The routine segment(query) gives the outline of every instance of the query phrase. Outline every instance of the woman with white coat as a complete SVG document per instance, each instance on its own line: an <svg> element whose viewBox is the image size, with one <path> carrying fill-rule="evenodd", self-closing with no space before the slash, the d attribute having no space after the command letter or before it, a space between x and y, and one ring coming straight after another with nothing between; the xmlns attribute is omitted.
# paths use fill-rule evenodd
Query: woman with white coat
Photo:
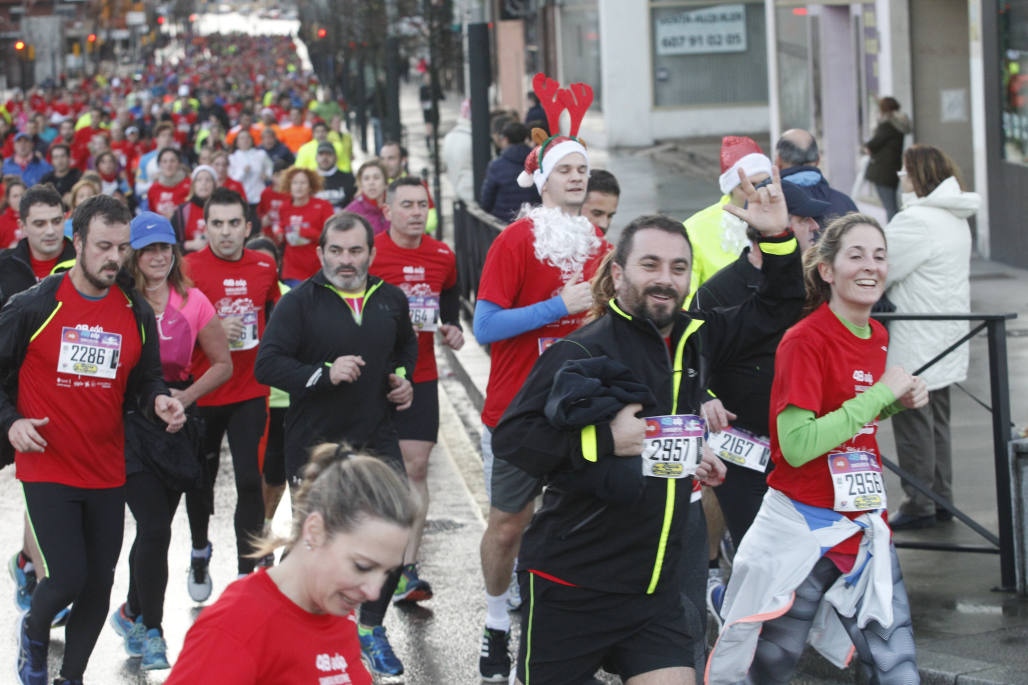
<svg viewBox="0 0 1028 685"><path fill-rule="evenodd" d="M248 130L241 130L236 138L235 144L236 148L229 156L229 176L243 185L247 201L254 213L260 200L261 194L272 177L273 170L270 157L260 148L254 147L253 140Z"/></svg>
<svg viewBox="0 0 1028 685"><path fill-rule="evenodd" d="M885 227L889 248L887 295L901 313L962 313L970 311L969 272L972 238L967 219L976 213L981 203L980 195L962 190L957 167L938 147L916 144L904 152L904 168L900 172L904 208ZM897 414L893 419L897 454L900 466L931 486L934 493L952 502L952 484L949 385L966 380L970 347L965 344L919 374L927 383L930 401L926 407ZM966 321L898 321L891 322L888 366L901 366L913 373L965 334L969 328ZM889 518L893 530L926 528L952 519L952 512L937 506L930 498L904 482L905 497L898 515Z"/></svg>

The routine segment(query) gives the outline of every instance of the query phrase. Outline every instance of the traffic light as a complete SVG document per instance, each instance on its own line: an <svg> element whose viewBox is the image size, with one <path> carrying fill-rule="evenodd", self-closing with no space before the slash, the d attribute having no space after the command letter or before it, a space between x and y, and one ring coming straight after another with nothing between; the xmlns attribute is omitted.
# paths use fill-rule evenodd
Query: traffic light
<svg viewBox="0 0 1028 685"><path fill-rule="evenodd" d="M327 35L327 30L322 27L317 29L317 37L320 39L324 39Z"/></svg>
<svg viewBox="0 0 1028 685"><path fill-rule="evenodd" d="M25 47L26 47L24 41L20 40L19 40L14 43L14 47L16 51L20 52L24 51Z"/></svg>
<svg viewBox="0 0 1028 685"><path fill-rule="evenodd" d="M157 24L162 26L165 22L165 17L163 16L158 16L157 19Z"/></svg>
<svg viewBox="0 0 1028 685"><path fill-rule="evenodd" d="M95 33L89 33L87 37L87 41L90 43L95 43L97 39L97 37Z"/></svg>

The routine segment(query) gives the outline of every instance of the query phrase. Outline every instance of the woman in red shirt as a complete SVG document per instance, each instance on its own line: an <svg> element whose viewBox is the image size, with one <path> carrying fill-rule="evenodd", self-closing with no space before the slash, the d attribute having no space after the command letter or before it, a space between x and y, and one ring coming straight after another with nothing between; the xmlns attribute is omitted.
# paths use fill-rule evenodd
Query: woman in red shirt
<svg viewBox="0 0 1028 685"><path fill-rule="evenodd" d="M181 159L179 151L171 147L162 149L158 154L158 176L150 188L147 195L149 209L170 219L178 206L187 199L190 189L190 179L181 167Z"/></svg>
<svg viewBox="0 0 1028 685"><path fill-rule="evenodd" d="M316 248L325 222L333 215L334 211L330 203L314 196L322 187L321 178L316 172L305 168L291 167L283 173L280 183L280 192L289 193L289 198L280 209L280 224L284 232L285 240L282 273L282 280L291 287L308 278L320 269Z"/></svg>
<svg viewBox="0 0 1028 685"><path fill-rule="evenodd" d="M870 682L905 683L918 681L909 603L889 529L881 458L876 439L879 419L928 403L925 382L897 366L886 370L888 333L869 315L884 291L888 267L885 233L873 218L854 213L835 220L803 259L808 315L787 332L777 349L771 399L771 449L775 467L768 478L769 489L754 523L740 543L721 613L725 620L722 636L708 663L707 683L735 682L749 663L747 678L757 682L787 682L796 667L816 614L827 618L815 635L821 649L849 651L850 645L829 641L844 634L829 630L840 622L856 649L862 672ZM827 614L818 612L823 600L829 604Z"/></svg>
<svg viewBox="0 0 1028 685"><path fill-rule="evenodd" d="M207 244L206 230L204 215L204 205L213 192L217 185L215 168L207 165L199 165L191 172L191 182L187 200L178 206L171 219L176 232L182 242L183 251L187 253L202 250Z"/></svg>
<svg viewBox="0 0 1028 685"><path fill-rule="evenodd" d="M3 211L0 215L0 249L14 247L20 239L21 235L19 227L19 207L22 196L26 190L26 185L19 179L15 177L8 180L5 192L5 206Z"/></svg>
<svg viewBox="0 0 1028 685"><path fill-rule="evenodd" d="M201 682L215 682L237 685L331 681L370 685L373 681L362 663L354 611L362 602L376 600L389 573L399 570L415 513L409 489L398 474L377 458L351 455L346 445L324 444L314 450L293 504L293 527L288 539L268 539L255 554L261 556L284 544L290 553L278 565L268 570L262 568L229 586L214 605L207 607L188 632L180 656L166 683L172 685Z"/></svg>
<svg viewBox="0 0 1028 685"><path fill-rule="evenodd" d="M243 199L248 202L246 193L243 185L239 182L231 178L228 173L230 163L228 151L223 150L219 150L212 155L210 164L215 170L217 174L217 185L228 188L240 194Z"/></svg>

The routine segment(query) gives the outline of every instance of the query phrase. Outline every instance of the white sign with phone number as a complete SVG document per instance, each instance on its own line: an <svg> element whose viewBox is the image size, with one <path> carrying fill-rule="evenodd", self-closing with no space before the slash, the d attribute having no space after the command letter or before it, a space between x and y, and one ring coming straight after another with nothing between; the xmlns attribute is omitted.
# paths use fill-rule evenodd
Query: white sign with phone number
<svg viewBox="0 0 1028 685"><path fill-rule="evenodd" d="M655 40L657 56L737 52L747 51L745 7L742 3L716 6L698 10L686 10L672 14L663 15L656 19L655 32Z"/></svg>

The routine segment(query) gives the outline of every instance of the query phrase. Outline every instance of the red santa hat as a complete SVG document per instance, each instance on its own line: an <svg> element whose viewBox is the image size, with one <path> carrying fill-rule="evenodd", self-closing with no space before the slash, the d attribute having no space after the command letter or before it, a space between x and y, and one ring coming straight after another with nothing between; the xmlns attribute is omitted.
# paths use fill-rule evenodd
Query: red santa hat
<svg viewBox="0 0 1028 685"><path fill-rule="evenodd" d="M772 168L771 160L764 154L759 146L753 139L743 136L725 136L722 141L720 155L721 169L722 173L719 179L719 185L723 194L729 194L740 182L738 174L738 169L742 168L747 176L763 173L771 176Z"/></svg>
<svg viewBox="0 0 1028 685"><path fill-rule="evenodd" d="M519 175L517 181L520 186L527 188L534 184L540 193L549 175L562 159L572 153L580 153L584 158L588 169L589 159L585 144L577 135L584 115L593 100L593 91L589 85L582 83L571 84L567 89L560 88L559 83L538 72L533 79L533 88L546 114L550 130L555 134L549 136L541 129L533 129L532 138L536 145L525 160L524 169ZM571 123L569 132L565 134L559 132L561 112L569 111Z"/></svg>

